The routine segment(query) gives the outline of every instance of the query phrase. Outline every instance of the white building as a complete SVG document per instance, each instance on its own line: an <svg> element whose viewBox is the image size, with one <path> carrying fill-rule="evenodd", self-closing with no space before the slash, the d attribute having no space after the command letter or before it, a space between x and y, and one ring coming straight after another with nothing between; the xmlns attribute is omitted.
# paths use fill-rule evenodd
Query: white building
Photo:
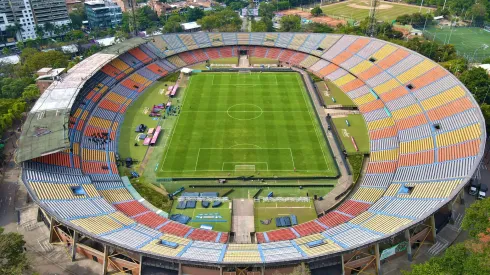
<svg viewBox="0 0 490 275"><path fill-rule="evenodd" d="M0 32L1 30L4 34L9 26L14 26L16 22L20 27L20 29L17 33L16 40L20 41L28 39L36 39L35 26L35 22L31 6L29 0L11 0L9 1L0 1ZM6 44L14 44L16 41L11 42Z"/></svg>

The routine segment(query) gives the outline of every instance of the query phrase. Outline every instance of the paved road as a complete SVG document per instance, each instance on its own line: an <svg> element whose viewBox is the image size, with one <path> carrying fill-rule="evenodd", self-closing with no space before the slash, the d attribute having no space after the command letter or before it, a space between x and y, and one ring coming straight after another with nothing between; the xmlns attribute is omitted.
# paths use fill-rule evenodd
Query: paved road
<svg viewBox="0 0 490 275"><path fill-rule="evenodd" d="M5 182L2 184L0 184L0 227L3 227L9 224L15 220L15 198L18 185L14 183Z"/></svg>

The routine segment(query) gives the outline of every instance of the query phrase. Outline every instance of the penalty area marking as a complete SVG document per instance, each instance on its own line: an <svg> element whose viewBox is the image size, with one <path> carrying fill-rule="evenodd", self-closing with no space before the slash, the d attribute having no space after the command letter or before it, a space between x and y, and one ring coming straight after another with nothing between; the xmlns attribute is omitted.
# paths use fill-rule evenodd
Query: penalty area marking
<svg viewBox="0 0 490 275"><path fill-rule="evenodd" d="M241 164L250 163L266 163L267 169L267 171L314 171L312 170L297 170L295 169L295 165L294 158L292 153L292 149L288 147L289 148L239 148L232 147L228 148L199 148L198 153L196 158L195 169L193 170L185 170L182 172L189 171L201 171L205 172L218 171L236 171L234 170L224 170L224 167L225 163L243 163ZM254 162L223 162L222 165L222 169L220 170L197 170L197 168L199 160L201 150L289 150L291 159L292 166L293 166L291 170L270 170L268 164L268 162L262 162L258 161ZM237 144L240 145L242 144ZM321 171L323 170L318 170Z"/></svg>

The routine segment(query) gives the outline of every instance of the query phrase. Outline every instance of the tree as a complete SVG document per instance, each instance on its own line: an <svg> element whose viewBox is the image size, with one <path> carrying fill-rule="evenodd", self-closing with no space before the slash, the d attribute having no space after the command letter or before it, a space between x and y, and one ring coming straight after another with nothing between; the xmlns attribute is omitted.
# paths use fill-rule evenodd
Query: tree
<svg viewBox="0 0 490 275"><path fill-rule="evenodd" d="M485 103L490 104L490 96L486 96L489 92L490 83L490 79L485 69L479 68L471 68L471 69L464 71L459 78L462 83L468 88L475 98L478 103Z"/></svg>
<svg viewBox="0 0 490 275"><path fill-rule="evenodd" d="M169 33L182 32L183 30L182 26L180 25L183 23L183 19L179 16L181 15L175 14L177 15L171 15L167 20L165 24L163 29L165 33Z"/></svg>
<svg viewBox="0 0 490 275"><path fill-rule="evenodd" d="M323 10L318 6L314 7L311 11L311 14L316 17L319 16L323 14Z"/></svg>
<svg viewBox="0 0 490 275"><path fill-rule="evenodd" d="M458 76L468 68L468 63L466 59L462 58L459 58L451 60L441 63L441 65L452 73Z"/></svg>
<svg viewBox="0 0 490 275"><path fill-rule="evenodd" d="M43 27L44 29L44 34L49 37L50 35L51 37L55 28L55 25L54 24L50 22L46 22Z"/></svg>
<svg viewBox="0 0 490 275"><path fill-rule="evenodd" d="M488 228L490 228L490 199L486 198L488 199L479 200L473 203L470 207L466 209L465 214L462 225L462 228L468 231L469 235L474 238L478 238L480 233L485 231ZM485 111L488 116L488 106L490 105L485 104Z"/></svg>
<svg viewBox="0 0 490 275"><path fill-rule="evenodd" d="M23 248L24 248L25 242L21 234L16 233L12 232L8 233L4 233L3 228L0 228L0 274L21 275L28 267L28 263L26 255Z"/></svg>
<svg viewBox="0 0 490 275"><path fill-rule="evenodd" d="M317 22L313 22L308 24L307 24L304 29L308 32L319 33L331 33L334 31L331 27L326 24L316 23Z"/></svg>
<svg viewBox="0 0 490 275"><path fill-rule="evenodd" d="M186 14L187 20L189 22L197 21L197 20L202 18L205 15L203 10L199 8L195 7L197 8L189 8Z"/></svg>
<svg viewBox="0 0 490 275"><path fill-rule="evenodd" d="M297 15L285 15L287 16L283 16L280 21L281 26L280 30L283 32L296 32L300 31L301 27L301 17Z"/></svg>
<svg viewBox="0 0 490 275"><path fill-rule="evenodd" d="M81 28L83 25L83 21L86 20L87 16L86 18L85 10L83 4L75 4L73 8L71 13L69 15L70 18L72 23L72 28L75 29L81 29Z"/></svg>
<svg viewBox="0 0 490 275"><path fill-rule="evenodd" d="M476 3L472 6L470 11L473 18L473 22L475 26L479 26L479 27L483 26L487 15L487 9L484 3L483 2L480 2Z"/></svg>
<svg viewBox="0 0 490 275"><path fill-rule="evenodd" d="M273 25L272 20L266 17L262 17L260 21L252 21L252 32L269 32L273 31Z"/></svg>
<svg viewBox="0 0 490 275"><path fill-rule="evenodd" d="M148 6L144 6L144 7L137 9L135 14L136 20L136 22L138 30L145 30L151 27L157 26L157 22L159 22L157 13Z"/></svg>
<svg viewBox="0 0 490 275"><path fill-rule="evenodd" d="M213 31L211 30L216 30L224 32L232 32L239 31L241 27L242 21L237 13L232 10L227 8L227 9L220 10L215 12L212 12L202 18L198 20L198 22L204 30Z"/></svg>
<svg viewBox="0 0 490 275"><path fill-rule="evenodd" d="M34 83L33 79L29 77L24 77L22 78L5 78L1 79L0 84L0 98L10 98L14 99L20 97L25 88L29 85Z"/></svg>
<svg viewBox="0 0 490 275"><path fill-rule="evenodd" d="M276 8L273 3L263 2L261 2L259 6L259 14L262 18L265 17L272 19L274 16L274 11L276 11Z"/></svg>
<svg viewBox="0 0 490 275"><path fill-rule="evenodd" d="M38 87L34 84L31 84L27 86L22 93L22 99L28 102L32 102L38 99L40 95L40 91Z"/></svg>
<svg viewBox="0 0 490 275"><path fill-rule="evenodd" d="M37 37L39 38L43 38L45 34L43 26L39 25L35 25L35 32Z"/></svg>

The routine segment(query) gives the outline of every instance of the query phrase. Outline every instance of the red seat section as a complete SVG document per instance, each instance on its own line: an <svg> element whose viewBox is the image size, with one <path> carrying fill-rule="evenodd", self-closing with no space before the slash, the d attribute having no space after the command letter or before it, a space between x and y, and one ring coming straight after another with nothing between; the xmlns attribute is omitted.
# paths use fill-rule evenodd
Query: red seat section
<svg viewBox="0 0 490 275"><path fill-rule="evenodd" d="M157 65L157 64L154 63L149 65L146 68L153 72L154 73L158 75L163 76L167 74L168 72L164 69Z"/></svg>
<svg viewBox="0 0 490 275"><path fill-rule="evenodd" d="M188 237L189 239L201 241L215 242L218 235L218 232L209 230L199 229L195 228L192 232Z"/></svg>
<svg viewBox="0 0 490 275"><path fill-rule="evenodd" d="M354 216L356 216L365 211L372 205L367 203L354 201L353 200L349 200L345 202L336 210Z"/></svg>
<svg viewBox="0 0 490 275"><path fill-rule="evenodd" d="M121 106L119 104L115 103L114 102L107 99L104 99L100 102L99 107L115 112L118 112Z"/></svg>
<svg viewBox="0 0 490 275"><path fill-rule="evenodd" d="M229 234L225 232L223 232L219 240L220 243L224 243L228 242Z"/></svg>
<svg viewBox="0 0 490 275"><path fill-rule="evenodd" d="M180 53L179 56L182 60L188 64L193 64L198 62L197 60L192 53L193 52L183 52L185 53Z"/></svg>
<svg viewBox="0 0 490 275"><path fill-rule="evenodd" d="M52 154L43 156L33 159L33 161L49 164L61 166L71 167L70 162L70 158L68 153L60 152L59 152Z"/></svg>
<svg viewBox="0 0 490 275"><path fill-rule="evenodd" d="M313 235L311 234L319 233L325 230L325 228L323 227L315 221L313 221L315 220L300 224L298 224L292 228L302 236Z"/></svg>
<svg viewBox="0 0 490 275"><path fill-rule="evenodd" d="M194 55L197 59L200 63L201 62L205 61L209 59L205 52L201 49L196 49L198 50L193 51Z"/></svg>
<svg viewBox="0 0 490 275"><path fill-rule="evenodd" d="M161 232L178 236L182 237L185 236L190 229L190 227L186 225L180 224L181 223L171 221L160 228L159 229Z"/></svg>
<svg viewBox="0 0 490 275"><path fill-rule="evenodd" d="M219 51L221 55L222 58L228 58L233 56L232 51L232 47L222 47L224 48L220 48Z"/></svg>
<svg viewBox="0 0 490 275"><path fill-rule="evenodd" d="M259 231L256 235L257 239L257 242L260 243L265 243L266 241L264 235L264 233L260 232Z"/></svg>
<svg viewBox="0 0 490 275"><path fill-rule="evenodd" d="M116 204L114 204L114 207L125 214L130 217L149 211L149 210L136 200Z"/></svg>
<svg viewBox="0 0 490 275"><path fill-rule="evenodd" d="M146 64L147 62L148 64L151 60L152 59L141 50L139 48L135 48L130 50L129 49L129 53L139 60Z"/></svg>
<svg viewBox="0 0 490 275"><path fill-rule="evenodd" d="M330 228L346 222L350 220L351 218L338 212L330 212L325 215L317 219L319 221L325 225Z"/></svg>
<svg viewBox="0 0 490 275"><path fill-rule="evenodd" d="M269 241L272 242L280 241L289 240L297 238L297 237L290 228L282 228L284 229L280 229L272 231L268 231L267 234Z"/></svg>
<svg viewBox="0 0 490 275"><path fill-rule="evenodd" d="M154 228L162 224L168 220L161 216L160 216L153 212L149 212L147 213L133 218L137 221L137 222L145 225L149 227Z"/></svg>
<svg viewBox="0 0 490 275"><path fill-rule="evenodd" d="M287 50L283 50L279 56L280 57L278 57L280 61L285 62L289 62L289 60L295 53L295 51Z"/></svg>
<svg viewBox="0 0 490 275"><path fill-rule="evenodd" d="M296 53L290 58L289 63L296 65L299 65L306 57L307 59L307 55L303 53Z"/></svg>
<svg viewBox="0 0 490 275"><path fill-rule="evenodd" d="M268 52L267 53L266 58L274 59L278 59L279 54L281 53L282 49L274 48L270 48Z"/></svg>
<svg viewBox="0 0 490 275"><path fill-rule="evenodd" d="M266 56L268 48L264 47L256 47L254 52L253 55L253 56L263 58Z"/></svg>
<svg viewBox="0 0 490 275"><path fill-rule="evenodd" d="M220 58L220 54L216 48L211 48L213 49L206 49L205 51L211 60L212 59L218 59Z"/></svg>

